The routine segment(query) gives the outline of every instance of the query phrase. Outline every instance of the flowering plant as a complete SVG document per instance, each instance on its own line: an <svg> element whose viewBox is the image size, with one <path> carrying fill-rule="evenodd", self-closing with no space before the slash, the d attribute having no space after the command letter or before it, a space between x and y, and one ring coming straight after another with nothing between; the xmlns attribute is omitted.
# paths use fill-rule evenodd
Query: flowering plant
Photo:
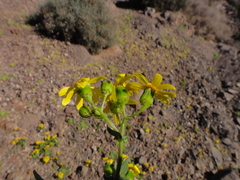
<svg viewBox="0 0 240 180"><path fill-rule="evenodd" d="M156 74L150 83L144 75L137 73L129 75L119 74L116 78L116 82L112 82L107 80L102 81L100 88L91 85L100 80L107 79L106 77L83 78L78 81L72 86L62 88L59 92L59 96L65 96L62 100L62 105L65 106L76 96L75 104L80 116L86 118L93 116L96 118L100 119L108 125L107 130L110 135L114 136L118 146L118 156L116 160L111 159L107 157L104 158L105 163L104 172L104 180L132 180L142 174L137 165L135 165L127 155L123 154L124 148L128 138L125 134L127 121L131 118L139 114L146 109L153 105L154 97L164 104L170 104L170 99L177 96L174 92L164 91L164 89L175 89L174 85L166 84L161 84L162 80L162 76L160 74ZM141 107L138 111L131 115L127 115L126 110L126 105L131 104L137 104L138 102L131 100L130 97L135 93L139 93L139 89L143 91L139 100ZM128 82L135 77L140 83L136 82ZM112 114L113 120L109 119L109 114Z"/></svg>

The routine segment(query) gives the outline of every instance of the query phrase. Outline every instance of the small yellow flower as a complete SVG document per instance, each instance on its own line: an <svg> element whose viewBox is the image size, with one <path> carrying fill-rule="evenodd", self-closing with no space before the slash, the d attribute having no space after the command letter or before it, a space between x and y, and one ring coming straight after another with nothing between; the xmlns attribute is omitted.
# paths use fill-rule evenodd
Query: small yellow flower
<svg viewBox="0 0 240 180"><path fill-rule="evenodd" d="M217 138L215 141L216 144L219 144L220 142L219 138L218 140Z"/></svg>
<svg viewBox="0 0 240 180"><path fill-rule="evenodd" d="M91 163L91 160L86 160L85 163L89 163L87 164Z"/></svg>
<svg viewBox="0 0 240 180"><path fill-rule="evenodd" d="M48 156L44 156L42 160L43 160L44 163L48 163L50 161L50 157Z"/></svg>
<svg viewBox="0 0 240 180"><path fill-rule="evenodd" d="M57 138L57 135L53 135L55 136L52 136L52 140L53 139Z"/></svg>
<svg viewBox="0 0 240 180"><path fill-rule="evenodd" d="M149 128L145 128L145 132L150 133L151 131Z"/></svg>
<svg viewBox="0 0 240 180"><path fill-rule="evenodd" d="M155 171L154 170L154 166L150 166L148 170L151 172Z"/></svg>
<svg viewBox="0 0 240 180"><path fill-rule="evenodd" d="M23 140L26 140L28 138L26 137L22 137Z"/></svg>
<svg viewBox="0 0 240 180"><path fill-rule="evenodd" d="M34 149L31 154L39 154L40 150L41 149Z"/></svg>
<svg viewBox="0 0 240 180"><path fill-rule="evenodd" d="M63 166L65 164L61 162L61 163L58 164L61 166Z"/></svg>
<svg viewBox="0 0 240 180"><path fill-rule="evenodd" d="M62 179L64 177L64 173L63 172L60 172L56 173L56 176L60 179Z"/></svg>
<svg viewBox="0 0 240 180"><path fill-rule="evenodd" d="M144 166L147 168L150 166L149 163L146 162L145 164L144 162Z"/></svg>
<svg viewBox="0 0 240 180"><path fill-rule="evenodd" d="M134 175L136 175L140 174L141 171L139 169L136 165L132 164L128 164L128 168L134 172Z"/></svg>
<svg viewBox="0 0 240 180"><path fill-rule="evenodd" d="M169 144L164 143L162 145L165 149L168 145Z"/></svg>
<svg viewBox="0 0 240 180"><path fill-rule="evenodd" d="M46 132L43 134L48 135L50 134L50 132Z"/></svg>
<svg viewBox="0 0 240 180"><path fill-rule="evenodd" d="M16 127L12 130L16 131L19 130L19 127Z"/></svg>
<svg viewBox="0 0 240 180"><path fill-rule="evenodd" d="M46 142L44 141L36 141L35 144L37 145L41 144Z"/></svg>
<svg viewBox="0 0 240 180"><path fill-rule="evenodd" d="M103 159L105 162L106 163L112 164L114 161L115 160L108 158L110 157L104 157Z"/></svg>
<svg viewBox="0 0 240 180"><path fill-rule="evenodd" d="M32 154L31 156L30 154L29 158L33 158Z"/></svg>
<svg viewBox="0 0 240 180"><path fill-rule="evenodd" d="M52 136L48 135L44 137L44 140L50 140L52 138L50 137Z"/></svg>
<svg viewBox="0 0 240 180"><path fill-rule="evenodd" d="M148 174L144 171L140 174L144 175Z"/></svg>
<svg viewBox="0 0 240 180"><path fill-rule="evenodd" d="M60 151L58 151L57 150L56 155L60 155Z"/></svg>
<svg viewBox="0 0 240 180"><path fill-rule="evenodd" d="M12 145L16 145L17 142L14 140L12 141L11 142Z"/></svg>
<svg viewBox="0 0 240 180"><path fill-rule="evenodd" d="M44 128L44 123L43 125L42 123L38 125L38 128Z"/></svg>

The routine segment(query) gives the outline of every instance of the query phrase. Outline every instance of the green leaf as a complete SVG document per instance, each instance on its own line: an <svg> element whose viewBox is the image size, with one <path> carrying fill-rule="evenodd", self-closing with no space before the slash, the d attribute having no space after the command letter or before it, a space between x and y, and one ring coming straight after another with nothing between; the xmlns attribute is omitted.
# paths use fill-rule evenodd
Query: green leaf
<svg viewBox="0 0 240 180"><path fill-rule="evenodd" d="M122 135L118 132L111 129L112 128L107 127L107 131L113 136L114 136L116 140L121 140L122 139Z"/></svg>
<svg viewBox="0 0 240 180"><path fill-rule="evenodd" d="M34 169L33 173L36 180L45 180L43 179L42 178Z"/></svg>
<svg viewBox="0 0 240 180"><path fill-rule="evenodd" d="M134 178L135 176L133 171L131 170L129 171L128 172L126 176L127 179L130 180L134 180Z"/></svg>
<svg viewBox="0 0 240 180"><path fill-rule="evenodd" d="M120 171L120 177L125 177L126 173L127 173L129 168L128 169L128 165L130 162L130 158L126 158L128 159L123 160Z"/></svg>

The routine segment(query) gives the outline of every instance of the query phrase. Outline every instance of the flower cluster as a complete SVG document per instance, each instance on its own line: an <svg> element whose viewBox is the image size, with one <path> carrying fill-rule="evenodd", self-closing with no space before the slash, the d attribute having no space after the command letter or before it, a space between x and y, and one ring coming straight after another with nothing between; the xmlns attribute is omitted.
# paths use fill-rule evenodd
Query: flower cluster
<svg viewBox="0 0 240 180"><path fill-rule="evenodd" d="M49 132L46 132L45 135L44 140L38 141L35 142L34 150L31 153L30 158L35 158L33 159L40 157L41 154L45 155L44 156L42 160L44 163L48 163L50 161L50 157L52 154L52 153L51 149L48 148L53 147L54 147L58 145L57 136L58 135L55 135L51 136ZM49 157L49 161L48 159Z"/></svg>
<svg viewBox="0 0 240 180"><path fill-rule="evenodd" d="M24 148L27 140L27 137L21 137L23 138L17 137L15 139L11 141L12 146L13 145L17 145L23 148Z"/></svg>
<svg viewBox="0 0 240 180"><path fill-rule="evenodd" d="M76 96L76 107L82 117L89 117L92 115L99 116L100 118L101 115L96 109L94 110L84 104L84 100L88 101L91 105L95 103L96 104L100 99L107 102L106 105L103 102L104 113L112 112L114 116L118 116L122 111L122 106L128 104L136 104L137 102L130 99L129 96L139 92L140 89L144 91L139 101L145 109L149 107L153 104L153 98L155 97L160 101L165 104L170 104L170 98L177 97L175 93L163 90L165 89L175 89L174 85L166 84L161 84L162 80L162 76L159 74L155 75L151 82L143 75L139 73L135 73L130 75L121 74L117 75L115 83L106 80L102 82L101 88L99 89L91 85L92 84L98 81L107 78L102 76L89 79L91 78L83 78L78 81L72 86L62 88L59 92L59 96L65 96L62 101L62 105L65 106L72 100L75 94ZM140 83L134 82L128 82L134 77L138 79ZM118 118L114 118L115 120Z"/></svg>

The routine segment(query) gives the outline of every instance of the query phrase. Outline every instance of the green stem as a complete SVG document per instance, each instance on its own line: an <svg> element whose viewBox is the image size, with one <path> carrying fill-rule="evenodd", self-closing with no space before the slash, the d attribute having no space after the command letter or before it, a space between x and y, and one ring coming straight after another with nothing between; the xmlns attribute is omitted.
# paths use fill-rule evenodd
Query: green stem
<svg viewBox="0 0 240 180"><path fill-rule="evenodd" d="M114 124L107 116L102 110L93 103L89 102L95 110L97 110L100 114L103 120L114 130L118 132L119 132L119 131Z"/></svg>
<svg viewBox="0 0 240 180"><path fill-rule="evenodd" d="M102 106L101 105L101 110L102 112L106 101L106 99L108 95L105 95L103 99Z"/></svg>
<svg viewBox="0 0 240 180"><path fill-rule="evenodd" d="M115 180L119 180L120 176L120 172L122 163L122 156L124 148L124 140L122 139L120 140L119 141L118 155L117 166L115 177ZM126 118L125 105L122 108L123 116L123 120L120 125L120 133L122 137L124 136L126 128L126 120L127 120Z"/></svg>

